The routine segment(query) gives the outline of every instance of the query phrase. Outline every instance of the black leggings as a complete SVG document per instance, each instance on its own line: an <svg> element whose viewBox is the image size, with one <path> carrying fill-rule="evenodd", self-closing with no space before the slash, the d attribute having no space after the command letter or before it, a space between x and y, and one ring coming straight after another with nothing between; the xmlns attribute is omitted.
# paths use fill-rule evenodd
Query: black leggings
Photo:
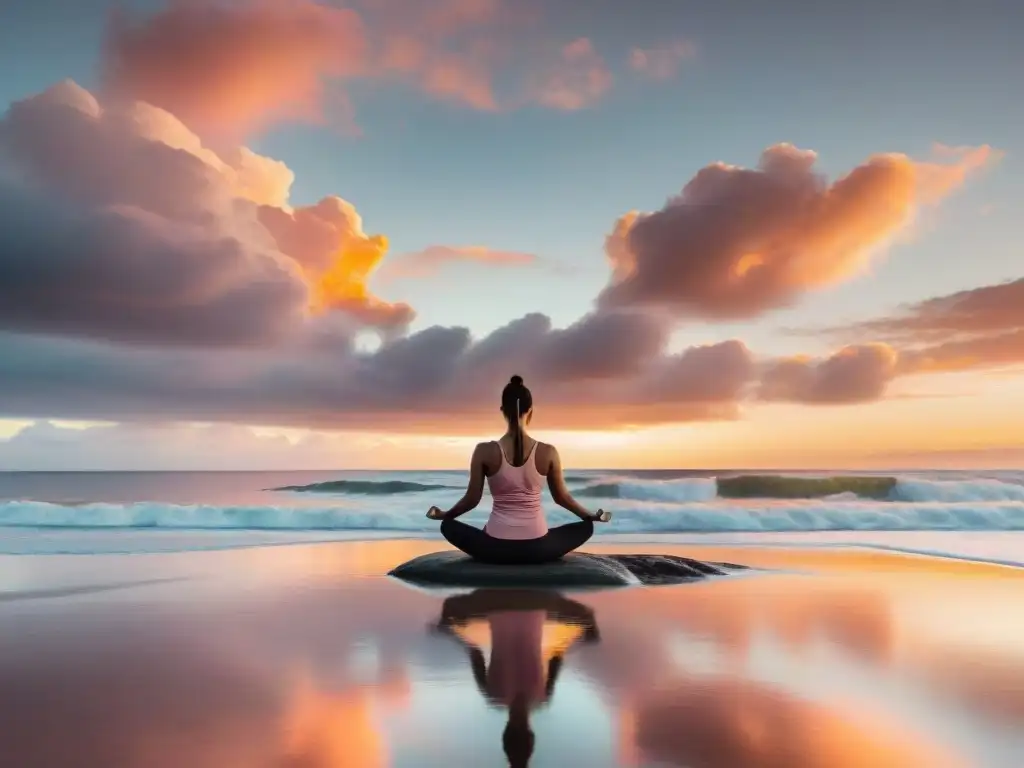
<svg viewBox="0 0 1024 768"><path fill-rule="evenodd" d="M540 564L557 560L581 546L594 534L594 524L590 521L582 521L551 528L543 537L524 540L512 540L493 537L483 530L455 519L444 519L441 524L441 532L449 543L478 561L499 565L515 565Z"/></svg>

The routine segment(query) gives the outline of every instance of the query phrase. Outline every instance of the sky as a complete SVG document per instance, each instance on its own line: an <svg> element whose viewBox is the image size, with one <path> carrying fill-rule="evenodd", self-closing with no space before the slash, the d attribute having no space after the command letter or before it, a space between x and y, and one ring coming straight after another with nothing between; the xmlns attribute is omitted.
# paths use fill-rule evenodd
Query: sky
<svg viewBox="0 0 1024 768"><path fill-rule="evenodd" d="M500 0L196 0L39 0L0 9L0 469L444 468L465 466L473 443L500 435L499 392L512 374L522 375L535 397L534 434L558 445L566 463L581 467L1024 467L1024 263L1019 236L1024 204L1024 85L1024 9L1010 0L801 3Z"/></svg>

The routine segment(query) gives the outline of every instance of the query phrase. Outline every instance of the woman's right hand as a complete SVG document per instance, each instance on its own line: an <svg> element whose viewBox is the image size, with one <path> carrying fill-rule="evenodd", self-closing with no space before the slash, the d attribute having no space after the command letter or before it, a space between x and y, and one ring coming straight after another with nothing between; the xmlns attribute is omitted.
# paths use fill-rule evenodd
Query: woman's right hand
<svg viewBox="0 0 1024 768"><path fill-rule="evenodd" d="M429 519L434 520L439 520L443 519L445 513L440 509L436 506L431 506L426 515Z"/></svg>
<svg viewBox="0 0 1024 768"><path fill-rule="evenodd" d="M593 517L593 522L605 523L610 522L612 515L613 514L602 509L599 509Z"/></svg>

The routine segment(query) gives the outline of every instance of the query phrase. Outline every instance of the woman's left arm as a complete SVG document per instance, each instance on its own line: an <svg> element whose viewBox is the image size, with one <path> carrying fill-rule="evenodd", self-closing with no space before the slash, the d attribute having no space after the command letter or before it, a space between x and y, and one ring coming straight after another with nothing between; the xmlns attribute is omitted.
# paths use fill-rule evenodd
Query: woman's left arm
<svg viewBox="0 0 1024 768"><path fill-rule="evenodd" d="M463 497L447 511L442 512L435 507L430 508L432 513L435 509L439 514L433 515L427 514L436 519L451 519L456 518L476 508L480 502L482 497L485 475L485 462L486 444L478 444L474 450L471 460L468 487Z"/></svg>

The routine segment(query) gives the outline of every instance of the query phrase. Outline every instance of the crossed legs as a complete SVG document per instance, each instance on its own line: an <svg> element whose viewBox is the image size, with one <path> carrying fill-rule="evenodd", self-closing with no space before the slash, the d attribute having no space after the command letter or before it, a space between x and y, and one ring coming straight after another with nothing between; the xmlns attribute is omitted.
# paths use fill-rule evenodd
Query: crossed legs
<svg viewBox="0 0 1024 768"><path fill-rule="evenodd" d="M590 521L581 521L552 528L543 536L535 539L517 540L502 539L491 536L483 530L455 519L445 519L441 524L441 533L449 543L473 558L482 562L501 565L540 564L557 560L583 545L594 534L594 524Z"/></svg>

